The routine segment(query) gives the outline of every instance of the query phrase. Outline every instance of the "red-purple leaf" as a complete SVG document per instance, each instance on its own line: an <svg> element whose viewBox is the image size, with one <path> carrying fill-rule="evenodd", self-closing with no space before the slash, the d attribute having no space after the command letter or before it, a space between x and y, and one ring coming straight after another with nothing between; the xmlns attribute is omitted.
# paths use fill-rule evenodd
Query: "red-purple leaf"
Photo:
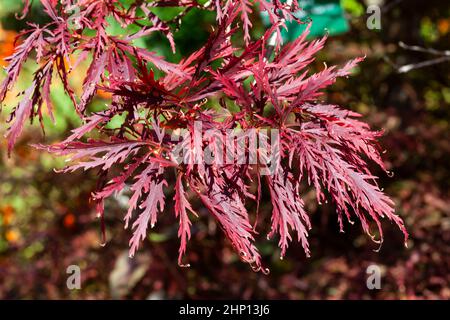
<svg viewBox="0 0 450 320"><path fill-rule="evenodd" d="M182 263L182 258L186 251L187 243L191 237L191 232L190 230L191 224L190 220L188 216L188 210L197 217L197 215L186 198L185 195L185 191L183 185L182 176L180 173L177 177L175 188L175 212L176 216L179 220L179 225L178 236L181 242L179 250L178 264L181 266L189 266Z"/></svg>

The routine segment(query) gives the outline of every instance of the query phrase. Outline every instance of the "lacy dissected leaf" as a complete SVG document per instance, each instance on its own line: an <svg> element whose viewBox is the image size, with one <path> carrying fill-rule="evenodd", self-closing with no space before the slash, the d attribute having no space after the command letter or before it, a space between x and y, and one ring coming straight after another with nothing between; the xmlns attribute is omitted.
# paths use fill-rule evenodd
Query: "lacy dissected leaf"
<svg viewBox="0 0 450 320"><path fill-rule="evenodd" d="M10 153L15 143L23 128L25 122L32 112L33 107L33 103L32 98L33 94L36 89L37 88L33 85L25 91L23 99L19 104L15 110L12 112L15 117L15 121L9 129L7 135L8 139L8 153Z"/></svg>
<svg viewBox="0 0 450 320"><path fill-rule="evenodd" d="M130 241L130 256L133 257L139 247L141 241L145 239L147 235L147 229L150 222L151 228L155 226L158 216L158 212L164 212L165 198L163 188L167 183L163 176L164 170L158 163L150 163L143 171L143 172L136 177L135 182L131 187L133 194L129 202L129 209L125 219L127 227L133 216L132 212L136 209L141 209L142 211L132 225L133 235Z"/></svg>
<svg viewBox="0 0 450 320"><path fill-rule="evenodd" d="M273 176L268 178L268 186L270 191L273 208L272 217L272 229L268 236L271 237L278 232L280 236L279 245L281 249L281 258L285 255L286 250L288 246L288 242L292 240L290 233L290 229L297 233L297 239L302 245L307 256L310 255L309 245L307 240L308 234L308 230L312 228L309 218L304 209L304 204L300 196L298 183L294 181L292 175L286 174L281 170Z"/></svg>
<svg viewBox="0 0 450 320"><path fill-rule="evenodd" d="M364 230L374 238L369 229L366 213L377 225L381 241L383 236L379 218L386 217L395 222L404 233L406 242L407 234L402 221L394 212L394 203L379 188L375 181L375 177L368 174L367 165L360 157L358 153L353 147L358 138L367 145L373 144L372 140L363 134L359 136L353 135L350 141L343 139L335 140L331 138L327 130L316 124L309 123L302 126L299 132L290 131L290 137L296 146L295 153L299 160L299 166L303 174L307 175L309 181L314 184L319 202L324 201L324 195L321 188L326 188L339 210L338 215L340 227L343 232L343 213L351 223L352 222L350 208L361 222ZM345 129L350 135L357 127ZM374 153L375 149L368 148L364 151ZM378 158L379 154L372 154L371 157Z"/></svg>
<svg viewBox="0 0 450 320"><path fill-rule="evenodd" d="M8 139L8 154L10 155L13 148L23 128L25 123L28 118L32 121L36 115L42 121L42 112L41 108L44 101L46 102L48 111L51 117L53 117L49 88L51 81L51 76L53 69L53 63L48 63L35 73L33 83L23 94L22 99L16 108L11 113L10 118L13 122L6 135Z"/></svg>
<svg viewBox="0 0 450 320"><path fill-rule="evenodd" d="M6 71L7 75L2 84L0 88L0 101L3 101L8 91L16 81L21 71L23 65L29 57L30 53L38 47L42 47L44 45L41 37L43 30L37 26L32 26L34 28L22 33L18 36L21 37L27 36L24 42L17 46L13 55L5 59L8 64Z"/></svg>
<svg viewBox="0 0 450 320"><path fill-rule="evenodd" d="M96 140L90 140L86 143L77 141L58 144L48 147L40 145L38 147L42 149L45 149L52 153L62 156L71 155L71 157L66 161L75 162L74 164L70 165L63 170L65 172L72 172L79 169L86 170L99 167L100 169L105 171L109 169L115 164L119 164L124 162L129 157L136 154L147 143L139 141L132 141L120 140L107 142Z"/></svg>
<svg viewBox="0 0 450 320"><path fill-rule="evenodd" d="M254 269L259 271L262 267L261 257L257 249L253 243L254 239L254 232L249 220L248 214L240 195L237 191L229 190L224 190L225 186L225 181L217 181L210 186L200 185L197 188L201 188L205 191L198 193L201 200L218 222L235 249L239 252L241 259L251 264ZM221 180L219 176L215 180Z"/></svg>
<svg viewBox="0 0 450 320"><path fill-rule="evenodd" d="M83 113L87 106L94 96L97 90L97 85L101 82L102 76L105 71L106 64L107 58L107 52L100 52L94 56L94 58L87 72L87 74L83 84L83 92L80 103L78 107L79 111Z"/></svg>
<svg viewBox="0 0 450 320"><path fill-rule="evenodd" d="M181 242L179 250L178 264L181 266L183 265L182 260L184 253L185 255L187 243L191 237L191 222L188 215L188 210L197 217L197 215L186 198L185 191L183 185L182 175L180 173L177 177L175 188L175 213L179 221L178 237L179 237Z"/></svg>

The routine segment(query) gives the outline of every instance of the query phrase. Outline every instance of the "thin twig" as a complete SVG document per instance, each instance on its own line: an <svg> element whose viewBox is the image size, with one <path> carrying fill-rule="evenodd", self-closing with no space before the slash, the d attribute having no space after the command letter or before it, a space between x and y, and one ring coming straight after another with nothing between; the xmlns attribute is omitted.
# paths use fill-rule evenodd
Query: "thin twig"
<svg viewBox="0 0 450 320"><path fill-rule="evenodd" d="M400 41L399 44L400 47L406 50L410 50L411 51L427 53L435 55L444 56L450 57L450 50L446 50L444 51L438 50L431 48L426 48L414 45L413 46L407 45L404 42Z"/></svg>
<svg viewBox="0 0 450 320"><path fill-rule="evenodd" d="M406 73L412 70L434 65L448 61L450 61L450 57L444 56L445 57L440 57L435 59L429 60L422 62L414 64L405 65L397 69L398 73Z"/></svg>
<svg viewBox="0 0 450 320"><path fill-rule="evenodd" d="M413 70L430 66L445 62L450 61L450 50L445 50L443 51L432 48L426 48L415 45L411 46L412 45L406 45L404 42L400 41L399 44L400 47L406 50L430 54L435 56L439 56L438 58L432 59L417 63L405 65L400 67L396 66L397 72L400 73L406 73Z"/></svg>

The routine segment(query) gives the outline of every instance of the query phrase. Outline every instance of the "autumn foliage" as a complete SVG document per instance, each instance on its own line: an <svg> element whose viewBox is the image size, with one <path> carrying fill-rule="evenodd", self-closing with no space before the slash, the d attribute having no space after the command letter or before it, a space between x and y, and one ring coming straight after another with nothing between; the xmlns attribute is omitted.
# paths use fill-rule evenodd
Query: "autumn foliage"
<svg viewBox="0 0 450 320"><path fill-rule="evenodd" d="M71 163L63 171L97 169L99 181L92 197L96 203L99 217L103 220L105 199L125 190L131 192L124 224L133 230L130 246L130 256L134 255L166 206L165 190L174 189L175 216L179 221L179 265L186 265L183 258L189 238L192 217L197 215L188 199L198 198L216 220L243 261L248 262L255 271L266 271L254 242L256 235L255 212L249 212L247 204L253 201L260 203L262 186L269 190L273 207L269 237L277 237L283 257L290 241L297 239L309 256L308 232L312 226L301 196L304 188L309 185L315 188L318 203L331 200L336 207L338 223L342 232L345 222L359 221L364 231L380 244L383 240L380 218L386 218L397 224L407 240L407 233L401 219L394 212L394 203L379 187L368 167L368 162L374 162L385 170L376 140L382 133L373 131L359 117L357 113L319 101L323 90L339 77L346 77L362 58L357 58L340 67L324 67L322 71L311 75L308 69L317 52L323 48L326 38L307 42L308 31L291 43L281 43L279 34L286 20L297 20L293 13L299 9L296 0L289 6L278 1L218 0L203 3L183 0L135 1L126 6L118 0L76 0L68 1L40 0L51 21L44 25L29 24L29 28L21 33L14 54L8 58L7 76L0 88L1 101L16 83L26 59L34 59L38 66L31 84L12 113L8 135L8 150L12 151L26 121L36 119L42 122L45 103L50 118L53 114L50 92L53 79L59 78L84 124L74 130L66 140L50 146L42 145L37 146L59 156L70 156ZM222 134L232 129L251 130L278 130L280 138L277 169L271 174L262 175L260 169L267 163L223 163L199 161L175 161L173 151L181 142L188 151L183 156L194 160L218 137L202 134L211 129ZM181 16L193 8L216 11L216 24L204 46L178 63L170 63L155 53L135 45L134 40L156 32L162 33L176 51L173 35ZM260 39L252 40L249 14L254 10L267 10L273 26ZM68 81L71 71L92 56L84 81L82 95L78 98ZM124 27L135 24L140 30L120 38L107 33L107 28L111 17ZM93 112L88 107L99 90L112 94L110 101L103 111ZM160 19L154 12L155 7L183 7L184 11L170 21ZM117 116L122 118L121 126L112 129L107 126ZM173 139L182 130L188 133L182 142ZM198 122L201 126L200 139L195 133ZM250 184L257 184L256 193L250 191ZM25 1L24 19L30 4ZM177 182L169 186L168 176ZM79 60L71 62L74 55ZM377 230L370 230L373 223Z"/></svg>

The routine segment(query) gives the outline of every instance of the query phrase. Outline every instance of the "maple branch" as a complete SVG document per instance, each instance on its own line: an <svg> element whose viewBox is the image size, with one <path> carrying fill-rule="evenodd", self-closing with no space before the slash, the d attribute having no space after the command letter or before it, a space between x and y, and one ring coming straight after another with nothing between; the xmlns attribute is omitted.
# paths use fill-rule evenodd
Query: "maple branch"
<svg viewBox="0 0 450 320"><path fill-rule="evenodd" d="M411 46L410 45L406 45L404 42L400 41L399 44L400 47L406 50L414 51L419 52L428 53L433 55L444 56L450 57L450 50L437 50L433 48L426 48L415 45Z"/></svg>
<svg viewBox="0 0 450 320"><path fill-rule="evenodd" d="M425 61L418 63L405 65L403 66L398 68L397 71L399 73L406 73L412 70L418 69L438 64L445 62L450 61L450 57L442 57L438 58Z"/></svg>

